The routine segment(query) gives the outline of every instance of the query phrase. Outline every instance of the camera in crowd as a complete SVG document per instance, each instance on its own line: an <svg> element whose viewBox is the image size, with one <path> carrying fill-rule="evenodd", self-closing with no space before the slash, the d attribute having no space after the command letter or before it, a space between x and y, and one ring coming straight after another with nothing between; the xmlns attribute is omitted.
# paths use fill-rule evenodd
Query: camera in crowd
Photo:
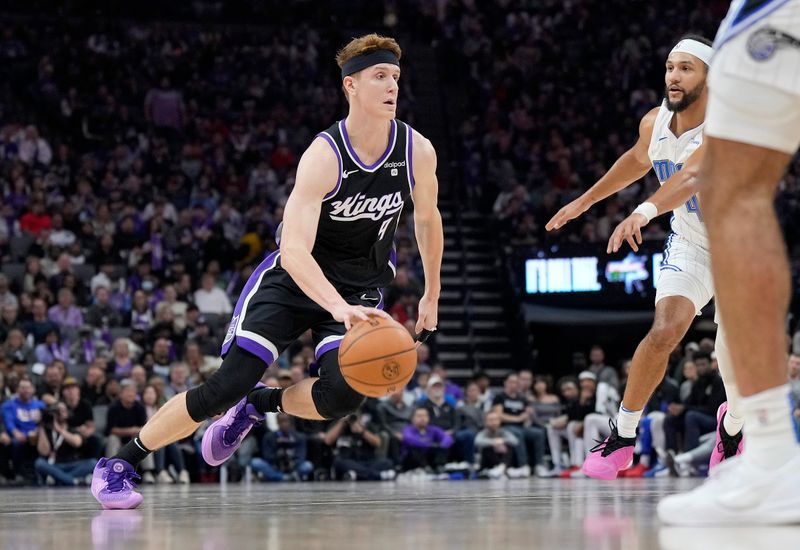
<svg viewBox="0 0 800 550"><path fill-rule="evenodd" d="M58 402L51 405L42 410L42 426L48 429L52 429L54 425L54 421L57 417L62 423L66 422L68 415L68 409L66 404L62 402Z"/></svg>

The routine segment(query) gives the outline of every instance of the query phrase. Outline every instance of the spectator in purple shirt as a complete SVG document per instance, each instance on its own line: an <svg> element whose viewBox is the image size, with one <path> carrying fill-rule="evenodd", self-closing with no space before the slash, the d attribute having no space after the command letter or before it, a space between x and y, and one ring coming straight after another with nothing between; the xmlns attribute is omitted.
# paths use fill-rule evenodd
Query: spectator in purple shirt
<svg viewBox="0 0 800 550"><path fill-rule="evenodd" d="M411 424L405 427L402 433L403 437L403 447L402 470L406 471L421 468L439 469L445 464L449 448L453 445L454 439L442 429L430 424L430 415L426 407L417 407L412 415Z"/></svg>
<svg viewBox="0 0 800 550"><path fill-rule="evenodd" d="M157 128L170 128L179 131L183 124L184 108L183 98L181 92L173 88L168 77L162 77L159 88L154 88L149 91L145 99L145 117Z"/></svg>
<svg viewBox="0 0 800 550"><path fill-rule="evenodd" d="M48 312L48 316L49 320L57 324L63 339L69 341L76 341L79 329L83 324L83 315L80 309L74 305L74 297L72 291L66 288L61 288L58 293L58 303L50 308Z"/></svg>
<svg viewBox="0 0 800 550"><path fill-rule="evenodd" d="M448 401L454 403L458 403L464 399L464 393L460 386L450 381L448 378L446 370L441 364L435 364L432 369L432 374L441 378L444 384L445 395Z"/></svg>

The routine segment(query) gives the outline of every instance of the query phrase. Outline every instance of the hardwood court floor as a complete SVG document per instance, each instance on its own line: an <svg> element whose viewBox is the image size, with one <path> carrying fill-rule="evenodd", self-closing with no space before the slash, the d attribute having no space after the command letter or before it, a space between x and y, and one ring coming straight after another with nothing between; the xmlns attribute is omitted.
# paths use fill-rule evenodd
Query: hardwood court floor
<svg viewBox="0 0 800 550"><path fill-rule="evenodd" d="M4 550L72 549L117 549L242 550L251 548L291 550L412 548L417 550L490 548L634 550L639 549L800 549L800 527L770 528L687 529L660 526L655 517L655 506L661 496L695 486L699 480L651 479L619 480L612 482L578 479L570 480L449 481L362 483L239 484L144 487L145 501L137 511L101 511L86 488L0 489L0 548Z"/></svg>

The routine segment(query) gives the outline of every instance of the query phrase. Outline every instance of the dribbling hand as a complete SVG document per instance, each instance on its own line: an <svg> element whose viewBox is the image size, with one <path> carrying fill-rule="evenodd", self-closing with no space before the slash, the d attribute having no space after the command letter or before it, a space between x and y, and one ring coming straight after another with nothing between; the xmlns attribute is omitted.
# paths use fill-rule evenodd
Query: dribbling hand
<svg viewBox="0 0 800 550"><path fill-rule="evenodd" d="M389 315L382 310L360 306L345 304L334 309L331 313L335 320L344 323L347 331L355 324L362 321L366 321L371 316L382 317L386 319L392 319Z"/></svg>

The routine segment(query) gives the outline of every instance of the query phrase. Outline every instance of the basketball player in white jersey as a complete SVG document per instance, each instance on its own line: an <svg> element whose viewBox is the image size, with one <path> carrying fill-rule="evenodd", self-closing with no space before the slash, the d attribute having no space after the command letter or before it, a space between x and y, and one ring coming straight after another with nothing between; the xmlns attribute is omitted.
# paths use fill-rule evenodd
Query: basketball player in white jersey
<svg viewBox="0 0 800 550"><path fill-rule="evenodd" d="M800 523L800 449L796 438L786 369L788 344L784 326L790 295L790 273L784 244L773 206L775 190L800 143L800 0L735 0L717 35L708 112L706 154L701 163L698 182L708 226L714 281L718 294L718 308L730 338L734 372L741 395L740 405L748 438L746 452L721 466L707 482L691 492L666 498L659 504L658 513L663 522L684 525L726 525Z"/></svg>
<svg viewBox="0 0 800 550"><path fill-rule="evenodd" d="M642 241L640 228L658 214L673 211L672 232L667 242L657 290L654 322L649 332L636 349L616 425L606 440L591 450L582 468L584 475L600 479L613 479L632 462L637 427L646 403L664 376L669 354L684 337L694 318L714 295L706 232L693 185L699 162L703 155L703 129L707 99L706 76L713 51L707 39L688 35L674 47L666 62L664 103L646 114L640 124L640 135L636 144L615 163L606 175L580 197L560 210L545 227L549 230L559 228L584 212L593 204L628 186L645 175L652 166L663 188L653 198L639 206L616 230L609 243L609 252L619 250L626 229L627 240L636 251ZM717 410L717 444L712 454L710 466L714 467L723 460L742 451L742 420L737 407L737 391L729 373L730 363L724 332L720 326L717 336L717 356L729 400Z"/></svg>

